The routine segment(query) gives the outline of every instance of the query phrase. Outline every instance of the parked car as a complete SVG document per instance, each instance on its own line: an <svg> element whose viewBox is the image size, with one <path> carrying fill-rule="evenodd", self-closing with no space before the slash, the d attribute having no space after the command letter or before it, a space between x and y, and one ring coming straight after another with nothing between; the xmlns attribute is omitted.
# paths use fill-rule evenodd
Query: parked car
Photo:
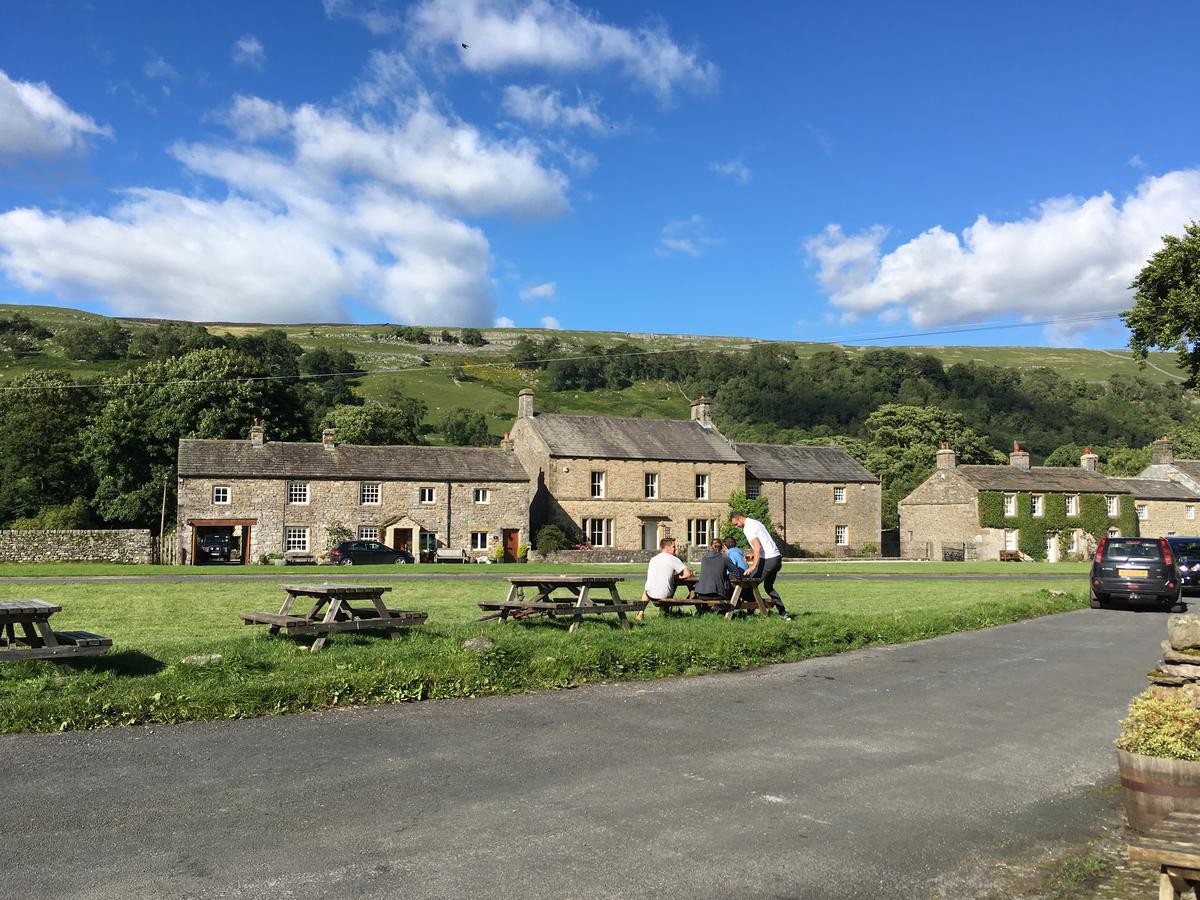
<svg viewBox="0 0 1200 900"><path fill-rule="evenodd" d="M1200 596L1200 537L1167 537L1167 541L1175 557L1180 575L1180 582L1183 596Z"/></svg>
<svg viewBox="0 0 1200 900"><path fill-rule="evenodd" d="M1090 599L1092 608L1100 608L1108 601L1151 602L1176 611L1184 611L1186 607L1181 600L1180 576L1172 549L1166 538L1106 538L1101 540L1093 560L1090 581Z"/></svg>
<svg viewBox="0 0 1200 900"><path fill-rule="evenodd" d="M197 553L200 562L229 562L231 558L232 535L219 532L211 532L203 535L197 548Z"/></svg>
<svg viewBox="0 0 1200 900"><path fill-rule="evenodd" d="M376 541L357 540L341 542L330 550L330 559L333 563L346 566L372 564L410 564L414 562L413 554L404 549L394 549Z"/></svg>

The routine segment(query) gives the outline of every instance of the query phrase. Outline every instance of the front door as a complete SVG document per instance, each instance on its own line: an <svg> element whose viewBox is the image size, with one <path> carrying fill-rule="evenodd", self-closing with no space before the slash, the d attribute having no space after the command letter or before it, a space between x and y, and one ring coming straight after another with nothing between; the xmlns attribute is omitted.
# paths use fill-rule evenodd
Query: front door
<svg viewBox="0 0 1200 900"><path fill-rule="evenodd" d="M1018 530L1014 529L1006 529L1004 538L1005 542L1004 549L1007 551L1018 551Z"/></svg>
<svg viewBox="0 0 1200 900"><path fill-rule="evenodd" d="M512 563L517 561L519 553L519 529L503 529L502 533L504 550L504 562L508 563Z"/></svg>
<svg viewBox="0 0 1200 900"><path fill-rule="evenodd" d="M658 534L658 524L655 522L644 522L642 528L642 549L649 551L657 551L659 541Z"/></svg>
<svg viewBox="0 0 1200 900"><path fill-rule="evenodd" d="M416 549L412 534L412 528L402 528L398 527L393 529L392 535L391 548L399 550L406 550L411 553L416 554Z"/></svg>

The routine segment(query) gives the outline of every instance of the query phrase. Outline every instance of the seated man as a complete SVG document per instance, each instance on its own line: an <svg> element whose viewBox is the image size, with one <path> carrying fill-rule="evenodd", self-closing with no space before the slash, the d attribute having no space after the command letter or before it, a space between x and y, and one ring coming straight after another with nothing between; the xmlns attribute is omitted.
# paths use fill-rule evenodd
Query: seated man
<svg viewBox="0 0 1200 900"><path fill-rule="evenodd" d="M660 541L660 552L649 561L645 586L641 600L648 603L655 600L664 600L672 597L678 585L677 577L690 578L693 572L676 556L676 541L672 538L665 538ZM644 617L644 609L635 615L640 622Z"/></svg>
<svg viewBox="0 0 1200 900"><path fill-rule="evenodd" d="M702 558L700 576L696 589L696 598L729 601L732 595L732 589L729 579L730 575L740 575L741 571L725 552L723 542L719 539L714 539L710 544L708 550Z"/></svg>
<svg viewBox="0 0 1200 900"><path fill-rule="evenodd" d="M738 568L738 574L744 574L748 567L746 559L743 552L732 537L727 537L724 541L724 547L729 558Z"/></svg>

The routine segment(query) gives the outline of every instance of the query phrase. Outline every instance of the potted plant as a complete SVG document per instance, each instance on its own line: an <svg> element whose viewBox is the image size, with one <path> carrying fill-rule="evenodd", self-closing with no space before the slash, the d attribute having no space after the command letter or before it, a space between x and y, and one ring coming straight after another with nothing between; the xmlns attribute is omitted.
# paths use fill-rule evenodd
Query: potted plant
<svg viewBox="0 0 1200 900"><path fill-rule="evenodd" d="M1152 686L1133 700L1116 743L1121 781L1125 789L1125 805L1130 827L1145 833L1174 810L1200 811L1200 616L1189 614L1171 617L1168 628L1170 639L1163 643L1164 661L1149 674Z"/></svg>

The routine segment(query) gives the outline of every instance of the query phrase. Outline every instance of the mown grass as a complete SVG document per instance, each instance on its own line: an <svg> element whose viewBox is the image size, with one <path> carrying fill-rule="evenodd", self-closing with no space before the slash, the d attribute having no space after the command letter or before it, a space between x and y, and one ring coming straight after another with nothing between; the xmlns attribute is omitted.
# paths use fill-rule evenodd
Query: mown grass
<svg viewBox="0 0 1200 900"><path fill-rule="evenodd" d="M864 582L792 583L784 591L795 617L791 623L754 617L727 622L719 616L662 616L653 611L629 633L606 621L587 621L575 635L558 623L478 623L478 600L502 597L508 584L501 579L486 582L400 581L387 597L391 607L428 611L428 624L395 640L373 635L334 635L319 654L307 653L307 641L269 636L264 628L240 625L239 611L276 608L283 595L275 582L52 584L38 586L37 596L63 605L52 621L58 629L82 628L112 637L116 646L107 656L80 663L76 674L64 678L47 662L0 663L0 732L29 732L248 717L346 705L502 694L569 687L587 682L741 669L984 627L1081 607L1082 595L1041 590L1033 583ZM478 635L490 636L496 644L479 655L462 649L464 639ZM216 653L223 658L206 666L182 665L185 656ZM1051 584L1069 590L1075 581ZM22 596L10 587L4 595Z"/></svg>

